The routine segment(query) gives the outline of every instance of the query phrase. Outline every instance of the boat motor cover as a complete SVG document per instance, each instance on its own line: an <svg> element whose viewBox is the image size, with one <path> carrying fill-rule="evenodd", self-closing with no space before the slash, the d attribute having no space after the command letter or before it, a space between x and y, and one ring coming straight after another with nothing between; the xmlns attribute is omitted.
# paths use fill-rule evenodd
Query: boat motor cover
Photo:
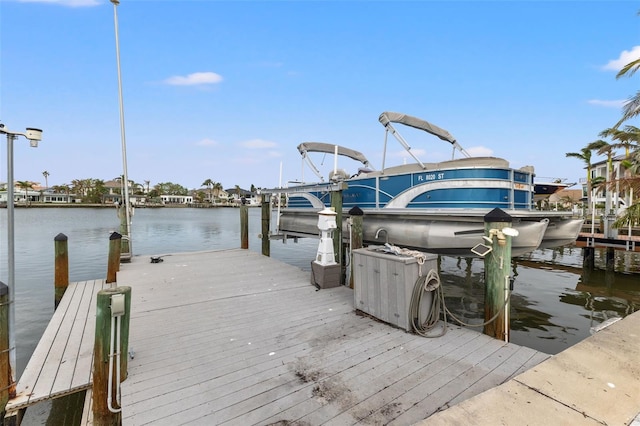
<svg viewBox="0 0 640 426"><path fill-rule="evenodd" d="M448 141L452 144L457 145L456 140L449 132L424 120L405 114L394 112L384 112L379 116L379 121L386 127L390 122L403 124L417 129L425 131L436 136L442 140Z"/></svg>

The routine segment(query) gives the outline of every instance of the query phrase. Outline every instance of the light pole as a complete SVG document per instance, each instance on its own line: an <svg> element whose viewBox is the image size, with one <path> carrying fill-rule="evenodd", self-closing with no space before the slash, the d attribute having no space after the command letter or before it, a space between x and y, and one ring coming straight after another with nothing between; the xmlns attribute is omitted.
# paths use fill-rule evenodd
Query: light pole
<svg viewBox="0 0 640 426"><path fill-rule="evenodd" d="M129 260L132 254L131 231L130 203L127 166L126 148L125 127L124 112L122 88L119 43L118 22L117 7L121 1L117 0L110 0L114 6L114 20L115 32L116 54L118 82L120 118L121 136L121 144L123 167L124 191L124 212L126 223L126 237L122 240L126 240L127 244L127 251Z"/></svg>
<svg viewBox="0 0 640 426"><path fill-rule="evenodd" d="M7 285L8 289L9 319L9 364L11 372L11 387L15 394L16 372L16 355L15 332L15 305L14 301L15 287L15 259L14 236L14 189L13 166L13 141L22 135L30 141L30 146L34 148L38 146L38 142L42 139L42 130L33 128L26 128L26 132L16 132L5 129L4 125L0 123L0 133L7 135L7 224L7 243L8 281Z"/></svg>

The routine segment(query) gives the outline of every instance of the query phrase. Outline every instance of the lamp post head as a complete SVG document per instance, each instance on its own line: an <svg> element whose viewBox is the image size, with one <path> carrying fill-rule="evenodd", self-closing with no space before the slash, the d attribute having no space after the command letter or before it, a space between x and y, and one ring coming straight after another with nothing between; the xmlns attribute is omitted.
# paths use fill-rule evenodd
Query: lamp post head
<svg viewBox="0 0 640 426"><path fill-rule="evenodd" d="M114 6L118 6L120 2L119 0L110 0L112 4L113 2Z"/></svg>

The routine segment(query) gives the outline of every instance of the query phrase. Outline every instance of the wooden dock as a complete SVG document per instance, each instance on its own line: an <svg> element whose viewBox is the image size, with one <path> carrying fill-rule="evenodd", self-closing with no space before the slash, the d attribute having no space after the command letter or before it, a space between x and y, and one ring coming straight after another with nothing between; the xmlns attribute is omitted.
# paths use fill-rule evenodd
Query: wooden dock
<svg viewBox="0 0 640 426"><path fill-rule="evenodd" d="M302 425L336 424L410 424L426 418L438 411L496 386L547 359L548 355L523 347L498 341L475 331L451 326L444 337L429 339L412 334L356 313L353 306L353 290L343 287L317 291L311 284L308 272L247 250L166 255L163 262L151 264L148 258L135 258L118 272L118 285L132 286L132 306L130 330L130 347L135 357L129 361L129 376L122 386L123 425L295 424Z"/></svg>
<svg viewBox="0 0 640 426"><path fill-rule="evenodd" d="M621 425L640 426L640 369L637 364L640 357L640 311L622 319L504 384L463 402L447 410L440 412L421 422L419 426L438 425L463 425L467 426L502 425Z"/></svg>
<svg viewBox="0 0 640 426"><path fill-rule="evenodd" d="M603 233L585 233L581 232L578 236L576 242L576 246L582 248L608 248L618 250L623 250L636 252L640 252L640 236L631 236L619 233L615 238L607 238Z"/></svg>
<svg viewBox="0 0 640 426"><path fill-rule="evenodd" d="M36 403L63 396L86 389L91 386L95 325L96 293L106 286L104 279L73 283L70 284L60 304L54 314L17 384L17 396L8 402L6 410L11 416L18 411Z"/></svg>

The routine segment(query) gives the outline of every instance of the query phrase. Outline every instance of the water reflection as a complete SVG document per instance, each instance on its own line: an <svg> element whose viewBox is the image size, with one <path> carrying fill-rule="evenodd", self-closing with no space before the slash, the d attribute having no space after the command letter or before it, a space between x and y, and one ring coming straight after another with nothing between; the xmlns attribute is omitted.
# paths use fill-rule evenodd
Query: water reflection
<svg viewBox="0 0 640 426"><path fill-rule="evenodd" d="M582 270L582 250L573 246L564 248L539 250L522 257L514 258L511 265L512 275L515 279L514 289L511 299L511 341L549 353L555 354L588 337L590 328L611 318L626 316L636 311L640 305L640 289L637 284L640 261L636 253L616 252L616 268L626 272L612 272L599 269L592 271ZM484 319L483 307L484 295L484 261L480 259L468 259L441 257L441 280L445 285L445 298L448 308L469 323L480 324ZM596 252L596 267L604 267L604 251Z"/></svg>

